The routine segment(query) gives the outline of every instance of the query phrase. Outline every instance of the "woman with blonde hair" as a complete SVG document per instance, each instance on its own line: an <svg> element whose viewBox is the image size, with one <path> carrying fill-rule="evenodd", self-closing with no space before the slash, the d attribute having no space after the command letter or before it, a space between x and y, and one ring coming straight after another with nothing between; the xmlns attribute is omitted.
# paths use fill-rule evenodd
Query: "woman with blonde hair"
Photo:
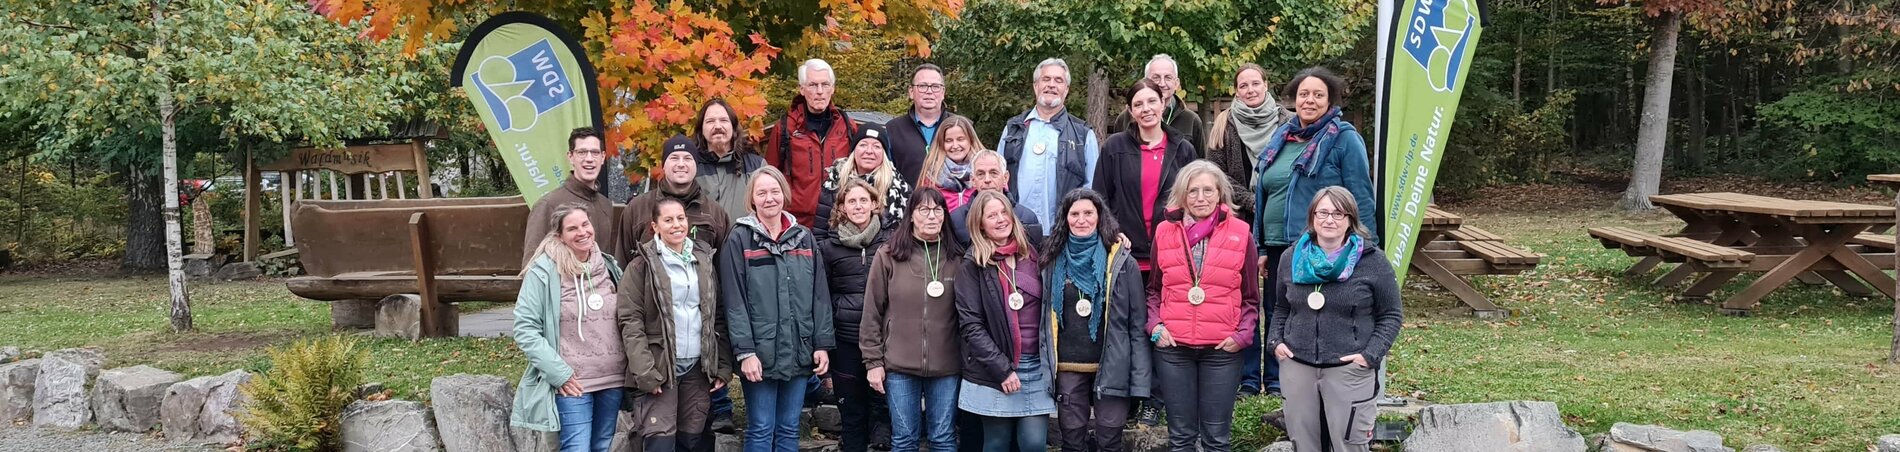
<svg viewBox="0 0 1900 452"><path fill-rule="evenodd" d="M944 120L933 140L923 164L917 184L918 188L934 188L941 192L948 210L955 210L968 202L975 193L972 187L972 170L973 156L987 149L976 138L977 134L971 121L961 116L950 116Z"/></svg>
<svg viewBox="0 0 1900 452"><path fill-rule="evenodd" d="M832 167L826 169L814 225L819 236L823 236L831 226L843 180L855 178L869 183L879 198L885 201L880 218L885 222L884 227L894 229L905 214L907 200L911 187L897 171L888 157L889 147L888 142L889 138L882 126L875 124L865 124L852 136L853 150L851 154L836 161Z"/></svg>
<svg viewBox="0 0 1900 452"><path fill-rule="evenodd" d="M1212 163L1201 159L1184 167L1170 193L1168 218L1156 228L1154 245L1155 277L1148 281L1148 330L1155 345L1154 366L1158 380L1172 383L1162 396L1168 415L1170 448L1175 451L1229 451L1236 390L1242 372L1240 351L1252 342L1260 301L1256 248L1250 237L1250 224L1232 214L1232 187L1225 175Z"/></svg>
<svg viewBox="0 0 1900 452"><path fill-rule="evenodd" d="M1380 366L1400 332L1404 315L1394 270L1385 255L1370 242L1354 194L1339 185L1322 188L1306 209L1307 229L1281 259L1278 279L1285 292L1274 304L1267 340L1281 364L1286 431L1299 452L1333 451L1342 452L1367 451L1378 410Z"/></svg>
<svg viewBox="0 0 1900 452"><path fill-rule="evenodd" d="M834 324L828 280L812 233L787 212L786 179L778 169L768 166L754 172L748 182L748 216L739 219L718 254L720 303L725 307L731 345L739 367L747 417L744 446L747 452L794 452L798 451L799 423L809 377L829 373L829 351L834 348Z"/></svg>
<svg viewBox="0 0 1900 452"><path fill-rule="evenodd" d="M1008 200L1000 191L982 191L972 201L968 221L973 246L960 262L954 288L963 348L963 376L958 403L962 410L980 416L984 452L1041 452L1047 449L1048 417L1056 410L1052 389L1054 370L1052 340L1043 306L1044 296L1036 255Z"/></svg>
<svg viewBox="0 0 1900 452"><path fill-rule="evenodd" d="M514 340L529 362L516 389L510 424L532 430L558 432L562 451L606 451L611 444L624 394L626 362L617 315L617 282L622 271L612 258L597 246L587 204L569 203L556 207L550 218L549 233L542 237L522 275L522 284L514 310Z"/></svg>

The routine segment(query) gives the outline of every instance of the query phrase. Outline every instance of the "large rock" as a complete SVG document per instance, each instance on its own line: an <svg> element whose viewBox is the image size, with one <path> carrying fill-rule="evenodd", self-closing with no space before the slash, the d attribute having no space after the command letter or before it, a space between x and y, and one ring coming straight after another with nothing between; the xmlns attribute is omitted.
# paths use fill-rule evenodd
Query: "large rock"
<svg viewBox="0 0 1900 452"><path fill-rule="evenodd" d="M182 379L179 374L148 366L141 365L132 367L107 370L97 378L92 395L92 406L97 423L101 429L131 432L147 432L160 422L161 403L170 386Z"/></svg>
<svg viewBox="0 0 1900 452"><path fill-rule="evenodd" d="M378 452L441 451L436 427L428 408L419 402L394 400L381 401L356 401L345 407L341 417L341 435L344 451Z"/></svg>
<svg viewBox="0 0 1900 452"><path fill-rule="evenodd" d="M1168 432L1164 426L1149 426L1138 423L1136 427L1124 429L1124 448L1129 451L1136 452L1164 452L1169 451ZM1055 436L1051 436L1051 441L1058 441ZM1051 425L1057 423L1052 421Z"/></svg>
<svg viewBox="0 0 1900 452"><path fill-rule="evenodd" d="M421 338L421 297L410 294L395 294L384 298L378 304L374 322L376 335L381 336L398 337L413 340ZM435 310L440 323L444 325L446 336L452 337L459 334L459 315L455 305L447 303L439 303Z"/></svg>
<svg viewBox="0 0 1900 452"><path fill-rule="evenodd" d="M230 281L255 279L262 276L262 272L258 268L254 262L235 262L224 265L217 270L213 278L222 281Z"/></svg>
<svg viewBox="0 0 1900 452"><path fill-rule="evenodd" d="M6 347L0 347L0 364L9 363L16 361L22 356L21 350L17 347L8 346Z"/></svg>
<svg viewBox="0 0 1900 452"><path fill-rule="evenodd" d="M188 254L183 257L183 270L187 278L198 280L209 278L218 269L222 262L219 255L213 254Z"/></svg>
<svg viewBox="0 0 1900 452"><path fill-rule="evenodd" d="M442 445L447 452L478 451L510 452L514 450L509 421L513 401L512 386L507 380L497 376L457 374L432 379L430 389L430 398L436 426L442 440Z"/></svg>
<svg viewBox="0 0 1900 452"><path fill-rule="evenodd" d="M820 405L810 410L811 420L810 425L819 432L834 433L842 431L842 420L839 407L835 405Z"/></svg>
<svg viewBox="0 0 1900 452"><path fill-rule="evenodd" d="M713 448L714 452L742 452L743 448L743 440L740 436L732 434L716 434Z"/></svg>
<svg viewBox="0 0 1900 452"><path fill-rule="evenodd" d="M1875 452L1900 452L1900 434L1890 434L1879 437L1875 444Z"/></svg>
<svg viewBox="0 0 1900 452"><path fill-rule="evenodd" d="M1556 405L1550 402L1530 401L1515 401L1476 404L1432 405L1421 410L1414 431L1403 443L1403 449L1408 452L1510 451L1515 452L1549 451L1558 452L1582 452L1586 450L1585 438L1564 424Z"/></svg>
<svg viewBox="0 0 1900 452"><path fill-rule="evenodd" d="M4 364L0 364L0 424L11 423L18 420L30 420L33 415L33 397L41 360L36 359Z"/></svg>
<svg viewBox="0 0 1900 452"><path fill-rule="evenodd" d="M329 305L332 319L332 326L334 330L364 330L376 328L375 321L379 300L346 299L331 301Z"/></svg>
<svg viewBox="0 0 1900 452"><path fill-rule="evenodd" d="M81 349L67 349L51 352L42 358L35 384L33 425L37 426L64 429L77 429L92 422L93 418L87 388L92 378L97 376L105 360L104 353L96 348Z"/></svg>
<svg viewBox="0 0 1900 452"><path fill-rule="evenodd" d="M1277 441L1263 448L1260 452L1296 452L1292 442L1288 441Z"/></svg>
<svg viewBox="0 0 1900 452"><path fill-rule="evenodd" d="M161 422L166 437L177 440L224 444L237 441L244 430L236 419L235 411L243 404L239 387L249 382L252 375L239 369L222 375L200 377L173 384L168 387L160 407Z"/></svg>
<svg viewBox="0 0 1900 452"><path fill-rule="evenodd" d="M1618 422L1612 426L1605 440L1603 450L1607 452L1733 452L1734 450L1723 445L1721 437L1713 432L1702 430L1683 432L1656 426L1631 424Z"/></svg>

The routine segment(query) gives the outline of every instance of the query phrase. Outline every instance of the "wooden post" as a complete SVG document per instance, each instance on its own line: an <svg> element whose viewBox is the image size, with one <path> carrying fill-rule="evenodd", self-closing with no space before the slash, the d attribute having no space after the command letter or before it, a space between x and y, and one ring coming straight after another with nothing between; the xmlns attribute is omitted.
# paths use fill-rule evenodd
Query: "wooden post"
<svg viewBox="0 0 1900 452"><path fill-rule="evenodd" d="M1900 278L1896 278L1896 287L1894 301L1895 311L1893 323L1893 338L1887 363L1892 364L1900 364ZM1896 186L1896 195L1895 199L1896 209L1896 236L1900 236L1900 186ZM1900 252L1895 253L1896 268L1900 268Z"/></svg>
<svg viewBox="0 0 1900 452"><path fill-rule="evenodd" d="M287 247L294 246L294 235L292 231L291 213L296 205L295 201L301 197L302 190L299 175L296 171L279 171L280 185L280 209L283 219L283 230L284 242Z"/></svg>
<svg viewBox="0 0 1900 452"><path fill-rule="evenodd" d="M420 302L419 312L421 333L417 337L441 337L443 333L442 319L438 318L437 310L439 301L437 296L434 277L434 258L428 230L427 219L424 212L416 212L411 215L409 222L413 258Z"/></svg>
<svg viewBox="0 0 1900 452"><path fill-rule="evenodd" d="M342 194L345 193L337 187L338 185L335 171L324 171L328 178L331 200L339 200L348 199L348 196Z"/></svg>
<svg viewBox="0 0 1900 452"><path fill-rule="evenodd" d="M426 141L428 140L422 138L412 139L413 154L418 178L417 187L418 195L420 199L428 199L432 198L430 178L431 171L428 163Z"/></svg>
<svg viewBox="0 0 1900 452"><path fill-rule="evenodd" d="M382 199L390 199L389 192L388 176L387 173L379 173L375 175L380 193L379 198Z"/></svg>
<svg viewBox="0 0 1900 452"><path fill-rule="evenodd" d="M407 199L407 188L404 173L399 171L394 173L396 178L397 199Z"/></svg>
<svg viewBox="0 0 1900 452"><path fill-rule="evenodd" d="M251 145L246 143L243 181L245 185L244 232L242 258L244 262L251 262L255 260L260 247L260 218L261 211L262 181L252 152Z"/></svg>

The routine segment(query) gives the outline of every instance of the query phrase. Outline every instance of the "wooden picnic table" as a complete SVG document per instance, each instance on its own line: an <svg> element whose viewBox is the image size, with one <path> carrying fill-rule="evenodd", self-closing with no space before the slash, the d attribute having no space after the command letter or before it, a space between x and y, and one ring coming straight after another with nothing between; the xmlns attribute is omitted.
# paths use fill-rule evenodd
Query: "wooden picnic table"
<svg viewBox="0 0 1900 452"><path fill-rule="evenodd" d="M1508 312L1491 302L1460 275L1496 275L1515 274L1537 267L1543 256L1504 244L1499 236L1474 227L1465 227L1461 216L1433 207L1429 207L1421 220L1419 236L1410 263L1411 269L1424 274L1472 309L1475 316L1483 318L1508 318Z"/></svg>
<svg viewBox="0 0 1900 452"><path fill-rule="evenodd" d="M1686 297L1705 297L1741 272L1766 272L1746 288L1723 302L1722 309L1730 313L1750 313L1764 296L1795 278L1811 284L1832 283L1851 295L1872 296L1875 289L1890 297L1895 295L1894 279L1881 270L1892 266L1891 255L1864 253L1850 246L1861 232L1894 222L1894 207L1822 201L1796 200L1727 192L1660 195L1650 196L1650 200L1684 220L1685 228L1677 235L1714 245L1700 251L1742 257L1724 266L1720 260L1690 260L1656 281L1671 286L1702 272L1707 274L1682 294ZM1646 271L1662 261L1653 256L1637 264L1632 271ZM1884 264L1875 264L1869 257L1889 256ZM1862 280L1874 286L1871 291Z"/></svg>

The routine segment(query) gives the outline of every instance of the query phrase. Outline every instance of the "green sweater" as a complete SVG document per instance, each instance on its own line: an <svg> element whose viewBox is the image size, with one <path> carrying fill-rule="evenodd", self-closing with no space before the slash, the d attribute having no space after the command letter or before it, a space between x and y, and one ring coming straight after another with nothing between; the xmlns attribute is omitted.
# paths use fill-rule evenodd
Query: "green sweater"
<svg viewBox="0 0 1900 452"><path fill-rule="evenodd" d="M538 431L556 432L561 429L555 399L558 388L572 377L573 369L562 360L559 353L561 287L558 281L559 274L551 258L543 255L535 258L531 267L523 276L521 287L514 310L513 337L529 362L516 388L510 420L511 425ZM621 277L622 269L611 256L604 255L611 277L617 284Z"/></svg>

